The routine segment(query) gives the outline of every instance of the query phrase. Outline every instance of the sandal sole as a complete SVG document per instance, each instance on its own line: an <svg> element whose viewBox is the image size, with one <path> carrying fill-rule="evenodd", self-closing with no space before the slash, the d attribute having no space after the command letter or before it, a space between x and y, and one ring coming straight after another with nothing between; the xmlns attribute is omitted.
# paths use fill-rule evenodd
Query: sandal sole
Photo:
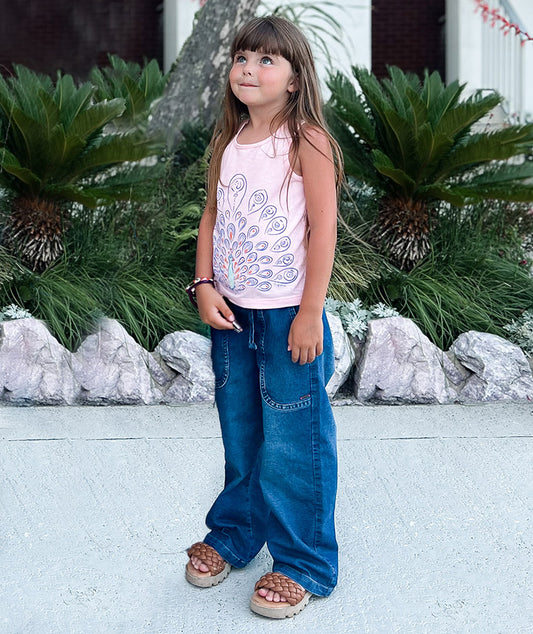
<svg viewBox="0 0 533 634"><path fill-rule="evenodd" d="M250 609L255 613L268 618L279 619L290 618L301 612L305 608L308 603L312 593L306 592L305 596L300 602L295 605L291 605L287 604L280 607L273 607L276 605L279 606L280 604L274 604L270 601L268 601L256 593L253 594L250 603Z"/></svg>
<svg viewBox="0 0 533 634"><path fill-rule="evenodd" d="M218 574L214 576L208 572L204 573L197 571L189 561L187 564L185 573L186 579L189 583L197 587L206 588L215 586L222 582L229 574L232 566L226 562L224 569Z"/></svg>

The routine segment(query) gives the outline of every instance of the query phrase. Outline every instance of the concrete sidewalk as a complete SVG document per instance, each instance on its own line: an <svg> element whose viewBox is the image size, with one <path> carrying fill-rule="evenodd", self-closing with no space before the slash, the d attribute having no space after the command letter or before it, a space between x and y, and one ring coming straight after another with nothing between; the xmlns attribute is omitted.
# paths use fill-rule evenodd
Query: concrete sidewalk
<svg viewBox="0 0 533 634"><path fill-rule="evenodd" d="M316 599L296 618L279 622L252 615L247 606L255 580L270 568L269 554L264 550L245 570L234 570L222 585L204 591L188 585L184 579L185 549L204 535L204 515L222 484L223 454L215 409L211 406L143 407L0 408L0 541L0 630L1 634L220 633L421 634L533 634L533 404L497 404L478 406L335 407L338 426L340 471L337 519L340 550L340 582L330 599Z"/></svg>

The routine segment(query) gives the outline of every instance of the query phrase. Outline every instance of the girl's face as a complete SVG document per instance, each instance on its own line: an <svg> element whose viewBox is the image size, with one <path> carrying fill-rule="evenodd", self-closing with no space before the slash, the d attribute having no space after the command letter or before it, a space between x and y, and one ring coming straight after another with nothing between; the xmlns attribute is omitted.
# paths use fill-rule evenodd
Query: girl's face
<svg viewBox="0 0 533 634"><path fill-rule="evenodd" d="M237 98L249 108L271 109L277 112L286 104L290 94L298 88L297 79L289 61L281 56L246 50L236 52L229 75L229 80L232 91Z"/></svg>

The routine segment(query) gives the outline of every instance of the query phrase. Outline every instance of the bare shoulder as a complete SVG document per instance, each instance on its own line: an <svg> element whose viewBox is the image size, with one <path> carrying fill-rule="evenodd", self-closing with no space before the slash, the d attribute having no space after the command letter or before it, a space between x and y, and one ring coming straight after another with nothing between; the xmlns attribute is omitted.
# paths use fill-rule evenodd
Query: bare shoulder
<svg viewBox="0 0 533 634"><path fill-rule="evenodd" d="M301 129L300 144L300 156L311 156L317 153L325 155L329 158L332 154L330 141L325 131L321 128L315 125L309 124L303 124Z"/></svg>

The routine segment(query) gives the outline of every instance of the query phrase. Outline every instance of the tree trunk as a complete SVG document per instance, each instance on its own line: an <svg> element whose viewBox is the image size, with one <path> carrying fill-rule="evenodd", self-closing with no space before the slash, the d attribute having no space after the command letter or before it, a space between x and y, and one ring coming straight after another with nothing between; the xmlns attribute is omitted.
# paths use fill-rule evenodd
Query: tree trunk
<svg viewBox="0 0 533 634"><path fill-rule="evenodd" d="M179 141L181 129L186 122L200 121L207 127L213 125L217 118L223 97L230 62L229 53L231 42L238 28L254 16L260 0L209 0L200 11L191 35L184 44L176 61L170 72L168 83L162 98L153 110L150 127L152 131L159 131L164 134L169 150L174 149Z"/></svg>

